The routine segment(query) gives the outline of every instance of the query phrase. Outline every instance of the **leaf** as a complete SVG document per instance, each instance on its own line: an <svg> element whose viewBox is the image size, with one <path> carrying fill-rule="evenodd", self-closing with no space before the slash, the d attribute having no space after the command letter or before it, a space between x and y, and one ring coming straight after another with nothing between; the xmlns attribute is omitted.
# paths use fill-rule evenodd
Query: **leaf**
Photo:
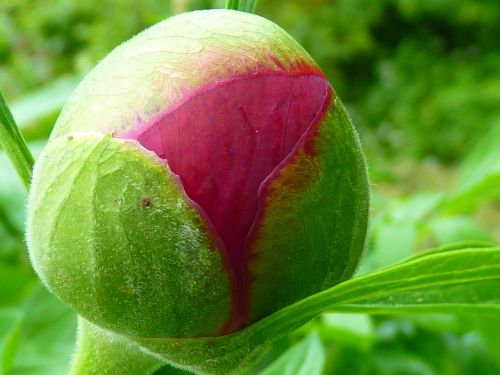
<svg viewBox="0 0 500 375"><path fill-rule="evenodd" d="M404 317L405 321L411 322L415 325L428 331L439 333L444 332L448 333L452 332L464 334L469 327L464 322L464 316L447 314L405 314Z"/></svg>
<svg viewBox="0 0 500 375"><path fill-rule="evenodd" d="M234 372L249 366L259 358L268 345L278 337L292 331L325 310L364 313L396 313L406 312L463 314L467 313L500 314L500 248L455 248L441 248L436 251L429 251L407 261L374 273L352 279L280 310L243 330L227 336L185 339L165 338L133 338L142 348L162 359L182 368L192 371L224 374ZM109 331L106 335L115 335Z"/></svg>
<svg viewBox="0 0 500 375"><path fill-rule="evenodd" d="M288 350L283 354L274 362L258 374L262 375L321 375L324 367L325 359L325 351L321 342L316 332L313 332L301 342Z"/></svg>
<svg viewBox="0 0 500 375"><path fill-rule="evenodd" d="M478 241L465 241L459 243L449 244L425 250L426 251L421 251L414 255L411 259L413 260L422 257L430 255L444 252L448 252L456 250L460 250L476 248L485 248L493 246L490 242Z"/></svg>
<svg viewBox="0 0 500 375"><path fill-rule="evenodd" d="M379 372L379 373L391 375L402 374L437 375L436 371L424 359L409 353L394 353L388 352L386 353L378 353L374 358L375 365Z"/></svg>
<svg viewBox="0 0 500 375"><path fill-rule="evenodd" d="M8 374L8 372L11 367L15 357L15 350L11 349L16 346L15 340L16 338L16 327L22 316L22 312L20 309L12 308L0 309L0 374Z"/></svg>
<svg viewBox="0 0 500 375"><path fill-rule="evenodd" d="M356 278L337 286L337 298L345 299L343 304L334 309L341 311L352 311L372 313L420 312L435 313L468 313L475 312L493 314L500 312L500 291L498 287L500 280L500 248L470 248L431 252L418 256L408 261L364 277ZM359 295L352 297L356 300L353 304L345 300L350 297L351 293Z"/></svg>
<svg viewBox="0 0 500 375"><path fill-rule="evenodd" d="M465 160L457 182L457 186L451 198L445 204L444 208L449 211L454 212L461 212L466 210L470 210L486 200L500 200L500 122L496 122L484 136Z"/></svg>
<svg viewBox="0 0 500 375"><path fill-rule="evenodd" d="M490 234L478 224L468 217L464 216L455 216L453 217L442 217L434 219L428 224L437 239L439 244L447 244L472 240L483 241L491 241L492 239Z"/></svg>
<svg viewBox="0 0 500 375"><path fill-rule="evenodd" d="M459 248L455 246L428 252L400 264L375 273L353 279L287 307L241 331L228 336L207 338L177 339L126 338L95 327L87 331L90 342L95 339L94 345L87 346L95 349L97 344L102 345L101 354L108 345L111 353L117 350L115 346L117 342L131 352L125 356L131 359L132 353L171 362L182 368L200 372L221 373L229 373L252 363L257 359L269 343L277 337L291 331L326 309L342 311L380 313L406 312L449 313L487 313L494 314L499 312L500 291L497 286L500 280L500 248ZM86 367L92 368L92 355ZM85 349L78 354L85 357ZM104 374L106 367L99 369ZM74 371L73 374L86 373ZM134 346L133 341L139 344Z"/></svg>
<svg viewBox="0 0 500 375"><path fill-rule="evenodd" d="M372 237L370 243L370 248L358 271L358 275L363 274L400 261L411 256L418 242L419 228L424 218L438 205L442 198L442 195L438 193L429 193L425 194L420 194L399 202L394 202L384 211L374 218L372 226Z"/></svg>
<svg viewBox="0 0 500 375"><path fill-rule="evenodd" d="M500 370L500 343L499 339L500 335L500 316L491 316L486 317L482 316L474 317L473 316L473 320L476 324L479 332L482 336L486 344L487 348Z"/></svg>
<svg viewBox="0 0 500 375"><path fill-rule="evenodd" d="M0 91L0 147L5 151L23 183L26 188L28 188L31 178L34 160L18 127L6 102L2 92Z"/></svg>
<svg viewBox="0 0 500 375"><path fill-rule="evenodd" d="M322 323L320 333L322 337L327 337L336 344L340 344L343 346L355 347L365 351L371 348L375 340L375 329L370 316L365 314L352 314L330 313L326 313L321 315L321 321Z"/></svg>

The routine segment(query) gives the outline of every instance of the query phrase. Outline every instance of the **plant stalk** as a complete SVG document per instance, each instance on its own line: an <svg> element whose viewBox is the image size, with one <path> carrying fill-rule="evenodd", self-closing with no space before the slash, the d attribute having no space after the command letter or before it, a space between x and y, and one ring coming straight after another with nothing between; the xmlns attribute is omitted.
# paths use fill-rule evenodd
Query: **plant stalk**
<svg viewBox="0 0 500 375"><path fill-rule="evenodd" d="M239 0L226 0L225 8L227 9L238 10L239 8Z"/></svg>
<svg viewBox="0 0 500 375"><path fill-rule="evenodd" d="M257 0L242 0L240 1L239 10L242 11L250 13L254 13L256 5Z"/></svg>
<svg viewBox="0 0 500 375"><path fill-rule="evenodd" d="M253 13L255 9L257 0L226 0L226 4L225 7L226 9L230 9L242 11L244 12Z"/></svg>

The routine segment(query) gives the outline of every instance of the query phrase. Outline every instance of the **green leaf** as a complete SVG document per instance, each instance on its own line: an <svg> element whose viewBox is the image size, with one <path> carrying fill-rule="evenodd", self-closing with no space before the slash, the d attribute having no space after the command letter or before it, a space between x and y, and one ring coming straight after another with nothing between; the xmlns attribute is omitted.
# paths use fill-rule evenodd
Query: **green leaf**
<svg viewBox="0 0 500 375"><path fill-rule="evenodd" d="M95 333L89 332L89 340L101 341L100 336L111 342L122 342L122 346L127 345L127 349L138 356L147 354L190 371L224 374L243 369L253 364L262 354L271 342L277 338L294 330L325 310L346 312L385 313L417 312L422 313L449 313L462 314L469 313L496 314L500 313L500 247L469 247L461 248L455 245L431 250L407 261L377 272L343 282L330 289L300 301L277 312L238 332L222 337L188 338L129 338L99 329ZM87 368L98 365L102 372L106 368L90 355ZM85 351L90 349L82 348L77 356L86 356ZM127 341L132 341L140 345L128 345ZM73 372L74 375L82 374L86 372ZM134 358L131 354L126 357Z"/></svg>
<svg viewBox="0 0 500 375"><path fill-rule="evenodd" d="M306 338L303 341L289 349L274 362L258 374L262 375L321 375L324 367L325 359L325 350L321 341L315 331Z"/></svg>
<svg viewBox="0 0 500 375"><path fill-rule="evenodd" d="M446 203L444 208L452 212L459 212L472 209L485 200L500 200L500 122L496 122L477 145L465 160L460 174L458 179L457 186L452 196Z"/></svg>
<svg viewBox="0 0 500 375"><path fill-rule="evenodd" d="M422 251L421 251L416 254L411 258L412 260L416 259L420 257L424 257L429 255L458 250L470 249L475 248L483 248L492 247L492 244L490 242L478 241L466 241L464 242L444 245Z"/></svg>
<svg viewBox="0 0 500 375"><path fill-rule="evenodd" d="M352 312L379 313L419 312L424 313L470 313L475 312L493 314L500 312L500 290L498 286L500 278L500 248L475 248L461 249L445 247L419 255L406 262L366 276L353 279L335 288L341 299L344 292L347 296L352 293L351 288L357 289L354 304L346 301L334 310Z"/></svg>
<svg viewBox="0 0 500 375"><path fill-rule="evenodd" d="M372 224L372 237L370 243L370 248L362 262L357 274L363 274L401 261L411 256L417 246L420 228L423 221L441 201L442 195L438 193L428 193L417 195L401 201L395 201L384 211L375 217Z"/></svg>
<svg viewBox="0 0 500 375"><path fill-rule="evenodd" d="M29 184L30 184L34 160L16 124L4 97L2 92L0 90L0 145L5 151L26 188L28 188Z"/></svg>
<svg viewBox="0 0 500 375"><path fill-rule="evenodd" d="M491 235L471 218L464 216L455 216L453 217L441 217L430 221L429 225L439 244L446 244L467 241L467 240L486 241L492 241Z"/></svg>
<svg viewBox="0 0 500 375"><path fill-rule="evenodd" d="M428 362L424 359L409 353L397 353L387 352L385 353L378 353L374 358L375 365L381 374L408 374L431 375L438 375Z"/></svg>
<svg viewBox="0 0 500 375"><path fill-rule="evenodd" d="M142 348L179 367L193 371L224 374L248 367L258 359L269 344L277 338L294 330L325 310L346 312L379 313L413 312L428 313L469 313L496 314L500 313L500 248L455 248L442 248L422 254L405 262L374 273L352 279L280 310L243 330L227 336L185 339L165 338L133 338Z"/></svg>
<svg viewBox="0 0 500 375"><path fill-rule="evenodd" d="M470 316L445 314L405 314L402 318L406 321L410 322L416 326L424 329L427 331L439 333L445 332L449 333L453 332L463 334L469 330L469 324L464 324ZM486 317L484 314L480 316Z"/></svg>
<svg viewBox="0 0 500 375"><path fill-rule="evenodd" d="M490 316L486 317L483 316L473 317L473 321L475 322L479 332L482 336L486 344L487 348L490 353L492 358L496 361L497 366L498 366L500 370L500 339L499 341L500 333L500 316Z"/></svg>
<svg viewBox="0 0 500 375"><path fill-rule="evenodd" d="M370 316L365 314L352 314L330 313L326 313L321 315L321 328L320 333L322 337L326 337L335 344L339 344L343 346L354 347L365 351L371 348L375 340L375 329Z"/></svg>
<svg viewBox="0 0 500 375"><path fill-rule="evenodd" d="M8 374L14 360L16 343L14 342L17 336L16 333L16 328L22 316L22 312L20 309L12 308L0 309L0 374Z"/></svg>

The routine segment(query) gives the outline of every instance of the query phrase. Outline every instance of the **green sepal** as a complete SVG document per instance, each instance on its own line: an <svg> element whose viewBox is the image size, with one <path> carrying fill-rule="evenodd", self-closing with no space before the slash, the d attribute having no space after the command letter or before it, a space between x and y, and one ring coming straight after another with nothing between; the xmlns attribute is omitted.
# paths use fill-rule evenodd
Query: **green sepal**
<svg viewBox="0 0 500 375"><path fill-rule="evenodd" d="M357 133L340 100L335 97L314 138L313 155L301 151L281 170L271 186L269 194L266 198L262 224L258 232L258 237L252 249L252 261L250 265L252 280L249 305L253 322L287 305L333 286L351 277L361 257L367 231L370 191L366 165Z"/></svg>
<svg viewBox="0 0 500 375"><path fill-rule="evenodd" d="M134 142L121 140L97 134L74 134L53 139L41 154L35 168L29 203L27 239L34 268L48 288L84 318L100 326L120 333L145 337L181 337L218 335L231 312L231 296L230 281L219 252L213 248L202 218L189 202L176 179L160 159Z"/></svg>

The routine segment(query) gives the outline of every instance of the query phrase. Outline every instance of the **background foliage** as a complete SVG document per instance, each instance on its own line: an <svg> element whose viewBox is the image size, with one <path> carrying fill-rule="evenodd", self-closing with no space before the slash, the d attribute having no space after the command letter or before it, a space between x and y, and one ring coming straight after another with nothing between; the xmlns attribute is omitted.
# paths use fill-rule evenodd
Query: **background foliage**
<svg viewBox="0 0 500 375"><path fill-rule="evenodd" d="M282 1L260 0L256 12L280 24L301 42L328 74L337 92L346 103L360 133L367 154L373 186L371 235L366 254L357 273L365 273L397 262L424 248L468 240L500 243L500 54L497 41L500 4L494 0L392 0ZM224 1L108 0L3 0L0 4L0 84L35 154L40 150L64 101L82 77L115 46L146 27L170 15L191 9L221 7ZM470 316L432 315L378 316L339 314L324 314L290 336L279 339L251 373L281 374L492 374L500 372L500 320ZM63 375L74 347L75 316L42 288L30 268L23 239L25 192L4 154L0 150L0 374ZM181 373L171 368L164 368L157 373Z"/></svg>

